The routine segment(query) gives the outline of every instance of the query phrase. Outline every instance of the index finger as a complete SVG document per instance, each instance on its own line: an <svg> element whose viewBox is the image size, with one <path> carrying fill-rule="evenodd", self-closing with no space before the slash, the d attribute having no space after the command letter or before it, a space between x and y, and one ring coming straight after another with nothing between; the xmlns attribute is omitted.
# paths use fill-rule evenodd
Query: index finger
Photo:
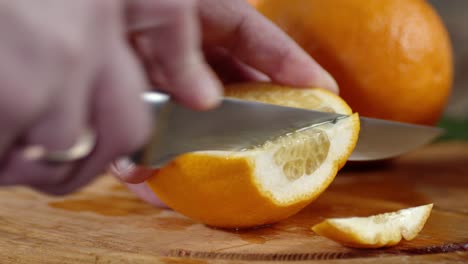
<svg viewBox="0 0 468 264"><path fill-rule="evenodd" d="M199 0L199 6L204 36L205 45L218 45L229 49L233 56L267 75L275 82L287 85L298 86L312 86L325 88L337 92L338 85L331 75L324 69L284 32L242 0L221 1L217 0Z"/></svg>

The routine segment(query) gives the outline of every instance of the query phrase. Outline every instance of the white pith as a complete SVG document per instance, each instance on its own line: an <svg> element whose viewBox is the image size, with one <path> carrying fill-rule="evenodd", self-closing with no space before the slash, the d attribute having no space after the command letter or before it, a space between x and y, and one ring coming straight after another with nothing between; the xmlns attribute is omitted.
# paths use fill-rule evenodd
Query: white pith
<svg viewBox="0 0 468 264"><path fill-rule="evenodd" d="M360 217L340 218L328 219L329 224L333 225L344 233L352 234L365 244L380 244L385 245L390 243L394 244L398 242L403 238L407 240L411 240L420 232L428 217L432 208L432 204L409 208L394 212L381 214L368 217Z"/></svg>
<svg viewBox="0 0 468 264"><path fill-rule="evenodd" d="M355 120L350 117L339 120L336 124L327 124L313 128L324 131L328 137L330 143L328 155L322 164L311 174L306 174L298 179L292 180L288 179L283 172L283 168L276 165L273 157L276 152L281 146L272 144L275 147L264 149L260 148L253 150L238 152L209 152L211 155L237 157L244 157L248 159L254 168L253 176L255 181L263 194L271 197L274 202L280 205L287 205L306 198L325 188L324 182L331 182L330 178L335 176L337 169L336 161L345 159L344 155L348 154L349 148L354 144L355 136ZM350 114L351 110L339 100L327 94L317 93L312 89L310 96L317 98L316 101L322 103L312 109L332 109L335 113ZM291 101L291 104L287 103L283 104L289 106L297 101Z"/></svg>

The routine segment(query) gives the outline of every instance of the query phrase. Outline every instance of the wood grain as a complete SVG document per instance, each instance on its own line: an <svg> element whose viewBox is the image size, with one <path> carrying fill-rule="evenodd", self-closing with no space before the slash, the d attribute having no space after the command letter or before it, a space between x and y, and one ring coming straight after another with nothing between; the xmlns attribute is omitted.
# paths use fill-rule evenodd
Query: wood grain
<svg viewBox="0 0 468 264"><path fill-rule="evenodd" d="M435 144L388 163L372 164L351 164L341 172L327 191L315 202L291 218L271 226L249 230L220 230L207 227L170 210L154 208L142 202L111 177L104 175L79 193L63 197L52 197L43 195L25 188L0 188L0 263L251 263L317 262L324 263L365 263L377 260L381 263L462 263L468 262L468 143L454 142ZM395 247L376 250L358 250L347 248L314 234L309 228L326 217L365 216L431 202L435 204L433 212L422 232L415 240L401 243Z"/></svg>

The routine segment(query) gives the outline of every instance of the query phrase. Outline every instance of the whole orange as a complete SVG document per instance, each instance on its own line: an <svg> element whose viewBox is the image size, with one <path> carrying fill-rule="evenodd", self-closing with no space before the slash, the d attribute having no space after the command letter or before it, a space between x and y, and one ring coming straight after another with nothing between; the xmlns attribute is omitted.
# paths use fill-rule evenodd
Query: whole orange
<svg viewBox="0 0 468 264"><path fill-rule="evenodd" d="M441 116L450 93L453 78L452 53L448 34L440 18L430 5L424 0L264 0L251 2L262 13L282 28L293 38L326 69L335 77L340 87L340 94L354 110L365 116L422 124L434 124Z"/></svg>

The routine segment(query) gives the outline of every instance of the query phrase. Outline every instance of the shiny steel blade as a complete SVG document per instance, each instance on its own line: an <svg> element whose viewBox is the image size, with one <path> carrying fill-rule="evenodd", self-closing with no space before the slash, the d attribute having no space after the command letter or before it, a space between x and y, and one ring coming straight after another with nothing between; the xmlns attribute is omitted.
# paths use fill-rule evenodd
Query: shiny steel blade
<svg viewBox="0 0 468 264"><path fill-rule="evenodd" d="M442 134L444 130L440 128L427 126L404 123L371 118L361 117L360 119L361 125L358 143L349 159L353 161L357 161L380 160L395 157L408 152L429 143Z"/></svg>
<svg viewBox="0 0 468 264"><path fill-rule="evenodd" d="M239 150L263 144L267 141L297 130L315 125L336 121L348 116L288 107L282 107L268 104L225 98L219 107L208 111L195 111L184 107L174 102L166 95L152 92L144 94L143 99L151 104L154 113L155 123L151 140L144 148L132 157L133 161L143 165L157 167L180 154L192 151L203 150Z"/></svg>

